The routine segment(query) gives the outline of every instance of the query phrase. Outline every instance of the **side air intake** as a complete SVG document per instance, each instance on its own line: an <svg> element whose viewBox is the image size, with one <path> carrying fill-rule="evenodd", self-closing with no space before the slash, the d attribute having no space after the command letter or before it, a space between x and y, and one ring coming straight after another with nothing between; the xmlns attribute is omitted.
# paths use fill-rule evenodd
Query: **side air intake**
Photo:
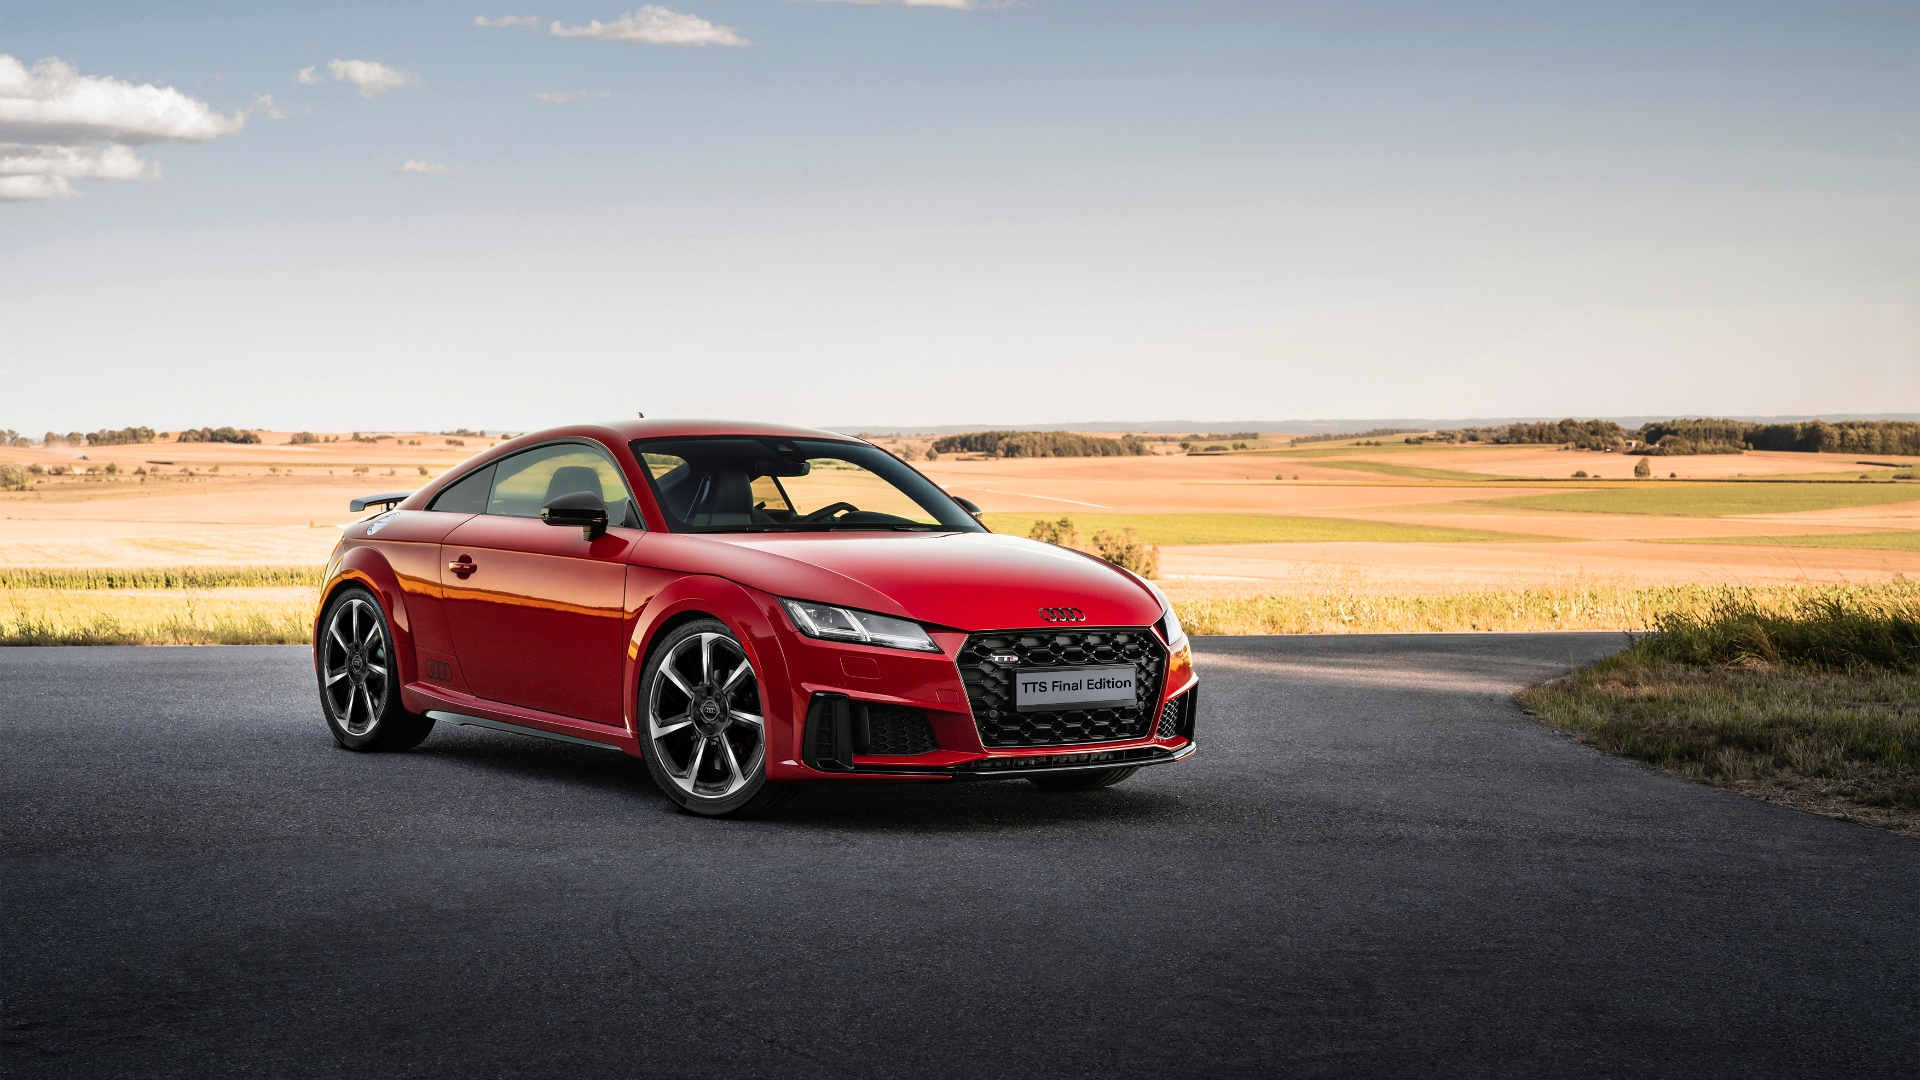
<svg viewBox="0 0 1920 1080"><path fill-rule="evenodd" d="M805 761L811 767L825 771L852 771L854 756L918 756L938 749L924 712L911 708L854 701L842 694L815 694L810 704L803 741Z"/></svg>

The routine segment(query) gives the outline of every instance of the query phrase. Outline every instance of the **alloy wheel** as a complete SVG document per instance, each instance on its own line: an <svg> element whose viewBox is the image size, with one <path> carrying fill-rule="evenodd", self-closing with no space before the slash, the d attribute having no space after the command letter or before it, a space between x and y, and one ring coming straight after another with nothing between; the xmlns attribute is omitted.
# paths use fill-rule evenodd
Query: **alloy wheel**
<svg viewBox="0 0 1920 1080"><path fill-rule="evenodd" d="M654 759L679 790L694 798L720 800L734 795L749 784L762 767L765 750L764 726L755 674L739 643L725 633L701 632L677 641L658 665L648 695L648 734Z"/></svg>
<svg viewBox="0 0 1920 1080"><path fill-rule="evenodd" d="M367 600L355 596L336 606L326 628L322 652L322 692L337 724L350 738L366 735L378 722L385 707L391 685L389 648L379 614Z"/></svg>

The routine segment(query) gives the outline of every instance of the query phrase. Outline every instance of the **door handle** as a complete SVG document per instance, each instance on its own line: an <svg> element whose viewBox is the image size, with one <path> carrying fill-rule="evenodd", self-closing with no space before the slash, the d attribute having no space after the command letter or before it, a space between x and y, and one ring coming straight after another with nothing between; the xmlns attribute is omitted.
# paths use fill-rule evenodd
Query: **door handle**
<svg viewBox="0 0 1920 1080"><path fill-rule="evenodd" d="M478 569L477 565L468 557L463 556L460 560L449 562L447 567L449 571L457 575L463 580Z"/></svg>

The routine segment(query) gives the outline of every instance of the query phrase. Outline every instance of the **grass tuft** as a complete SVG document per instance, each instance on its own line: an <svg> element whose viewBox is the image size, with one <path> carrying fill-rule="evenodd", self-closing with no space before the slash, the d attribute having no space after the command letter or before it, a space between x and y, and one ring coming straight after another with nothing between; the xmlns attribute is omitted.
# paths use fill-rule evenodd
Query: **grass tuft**
<svg viewBox="0 0 1920 1080"><path fill-rule="evenodd" d="M1618 654L1568 677L1522 692L1521 699L1544 721L1597 748L1646 762L1678 775L1786 805L1920 836L1920 607L1913 586L1876 591L1824 591L1782 605L1730 590L1702 612L1669 612L1656 620L1659 629Z"/></svg>

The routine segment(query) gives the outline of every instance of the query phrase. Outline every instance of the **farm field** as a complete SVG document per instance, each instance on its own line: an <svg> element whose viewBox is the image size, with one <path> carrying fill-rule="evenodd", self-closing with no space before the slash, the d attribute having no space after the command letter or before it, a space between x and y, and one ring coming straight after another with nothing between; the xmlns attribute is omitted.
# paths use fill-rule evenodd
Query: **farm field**
<svg viewBox="0 0 1920 1080"><path fill-rule="evenodd" d="M1671 538L1659 542L1674 543L1733 545L1768 545L1786 547L1820 547L1907 551L1920 551L1920 531L1888 531L1890 532L1831 533L1772 536L1747 536Z"/></svg>
<svg viewBox="0 0 1920 1080"><path fill-rule="evenodd" d="M1023 534L1037 521L1071 517L1082 535L1131 528L1160 551L1160 585L1184 608L1212 600L1242 604L1264 597L1397 598L1424 611L1515 609L1513 597L1578 592L1615 597L1614 611L1638 610L1631 598L1648 589L1870 585L1920 577L1920 482L1891 479L1920 465L1898 458L1865 463L1843 455L1769 453L1650 460L1660 479L1628 480L1636 457L1538 447L1305 444L1295 449L1269 436L1247 451L1185 455L1162 443L1147 455L1099 458L926 457L927 439L877 439L954 493L978 502L995 531ZM78 587L79 579L27 581L6 568L224 568L243 577L258 567L317 568L336 542L352 496L411 489L498 440L411 432L290 446L290 433L262 432L262 443L0 448L0 466L41 467L24 489L0 492L0 622L72 625L99 613L101 629L168 625L178 640L225 640L283 633L289 611L305 619L303 587L288 581L103 589ZM1569 624L1548 607L1523 628ZM1435 609L1427 598L1448 595L1481 599ZM272 615L267 623L245 624L248 605Z"/></svg>

